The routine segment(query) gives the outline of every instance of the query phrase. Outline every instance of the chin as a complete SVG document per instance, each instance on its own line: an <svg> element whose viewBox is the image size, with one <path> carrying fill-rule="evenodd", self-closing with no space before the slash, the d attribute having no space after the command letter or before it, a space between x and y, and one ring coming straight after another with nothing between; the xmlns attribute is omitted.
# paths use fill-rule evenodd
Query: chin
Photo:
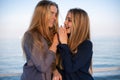
<svg viewBox="0 0 120 80"><path fill-rule="evenodd" d="M54 25L50 25L49 28L52 28L53 26Z"/></svg>

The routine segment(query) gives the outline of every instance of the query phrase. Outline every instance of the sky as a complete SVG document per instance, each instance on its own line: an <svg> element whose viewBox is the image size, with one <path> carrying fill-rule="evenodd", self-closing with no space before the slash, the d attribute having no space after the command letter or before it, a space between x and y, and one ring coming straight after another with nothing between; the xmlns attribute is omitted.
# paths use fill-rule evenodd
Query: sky
<svg viewBox="0 0 120 80"><path fill-rule="evenodd" d="M64 23L64 20L66 16L68 10L72 8L79 8L83 9L88 13L90 20L91 36L92 38L107 37L120 37L120 8L120 0L51 0L58 4L60 13L59 18L59 23L60 25ZM28 28L34 11L34 9L37 4L40 0L0 0L0 39L21 39L24 33Z"/></svg>

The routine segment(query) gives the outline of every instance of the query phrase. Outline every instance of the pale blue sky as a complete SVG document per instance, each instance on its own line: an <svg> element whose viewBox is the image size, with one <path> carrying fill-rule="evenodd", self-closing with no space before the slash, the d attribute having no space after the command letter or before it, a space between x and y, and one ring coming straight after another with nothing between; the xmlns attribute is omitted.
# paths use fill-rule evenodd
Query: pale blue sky
<svg viewBox="0 0 120 80"><path fill-rule="evenodd" d="M91 29L91 34L92 38L101 37L120 37L120 8L120 0L52 0L54 1L59 5L60 13L60 24L62 24L66 15L67 11L71 8L73 8L78 7L83 9L86 10L89 15L90 19ZM0 0L0 39L6 39L17 38L17 39L22 37L23 35L23 34L29 26L34 9L36 5L39 0Z"/></svg>

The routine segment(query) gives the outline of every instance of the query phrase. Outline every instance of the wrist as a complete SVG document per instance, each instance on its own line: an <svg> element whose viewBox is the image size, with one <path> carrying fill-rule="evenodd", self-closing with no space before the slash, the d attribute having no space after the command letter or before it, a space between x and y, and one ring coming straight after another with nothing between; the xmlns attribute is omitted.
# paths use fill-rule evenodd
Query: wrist
<svg viewBox="0 0 120 80"><path fill-rule="evenodd" d="M56 49L57 49L55 45L51 45L49 49L56 53Z"/></svg>
<svg viewBox="0 0 120 80"><path fill-rule="evenodd" d="M61 42L61 44L67 44L67 42Z"/></svg>

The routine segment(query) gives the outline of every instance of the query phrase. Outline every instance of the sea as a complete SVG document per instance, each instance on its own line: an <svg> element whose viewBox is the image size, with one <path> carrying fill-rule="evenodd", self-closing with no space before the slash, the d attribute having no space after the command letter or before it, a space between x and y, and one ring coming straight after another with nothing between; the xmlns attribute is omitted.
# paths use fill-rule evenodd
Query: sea
<svg viewBox="0 0 120 80"><path fill-rule="evenodd" d="M120 76L120 38L111 38L105 37L107 38L103 37L105 38L97 38L91 39L91 40L93 44L93 61L92 59L93 67L93 76L96 77L101 77L112 76L116 76L116 75ZM21 39L0 39L0 80L19 80L18 77L21 75L24 63L25 63L25 58L22 51L21 43ZM118 79L114 79L117 80L120 80L120 77L116 78ZM7 78L7 77L11 77L12 78ZM108 79L103 79L106 80ZM113 80L113 79L109 79L112 80ZM15 78L16 76L17 78Z"/></svg>

